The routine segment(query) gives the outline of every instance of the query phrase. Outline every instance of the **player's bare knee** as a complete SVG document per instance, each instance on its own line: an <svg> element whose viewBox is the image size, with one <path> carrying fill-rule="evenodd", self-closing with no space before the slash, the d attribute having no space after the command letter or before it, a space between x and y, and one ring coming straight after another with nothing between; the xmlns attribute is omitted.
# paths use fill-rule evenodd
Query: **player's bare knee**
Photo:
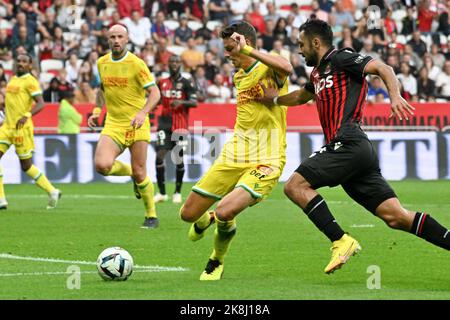
<svg viewBox="0 0 450 320"><path fill-rule="evenodd" d="M231 207L219 202L215 210L215 213L218 219L222 221L228 221L232 220L236 216L238 212Z"/></svg>
<svg viewBox="0 0 450 320"><path fill-rule="evenodd" d="M185 203L181 208L179 214L180 212L180 217L183 221L192 223L196 221L197 220L196 215L196 214L193 209L195 209L187 203Z"/></svg>
<svg viewBox="0 0 450 320"><path fill-rule="evenodd" d="M107 174L111 171L112 165L112 164L105 162L95 162L95 166L96 172L97 172L102 175L109 175Z"/></svg>

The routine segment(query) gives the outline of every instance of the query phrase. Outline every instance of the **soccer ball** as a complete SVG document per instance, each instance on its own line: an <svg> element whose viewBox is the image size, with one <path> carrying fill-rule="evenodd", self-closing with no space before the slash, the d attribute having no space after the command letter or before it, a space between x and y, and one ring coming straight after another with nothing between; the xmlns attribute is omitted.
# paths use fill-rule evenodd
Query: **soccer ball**
<svg viewBox="0 0 450 320"><path fill-rule="evenodd" d="M133 259L129 253L125 249L118 247L111 247L102 251L98 257L97 262L97 268L100 276L105 280L123 281L127 280L129 276L131 276L133 269Z"/></svg>

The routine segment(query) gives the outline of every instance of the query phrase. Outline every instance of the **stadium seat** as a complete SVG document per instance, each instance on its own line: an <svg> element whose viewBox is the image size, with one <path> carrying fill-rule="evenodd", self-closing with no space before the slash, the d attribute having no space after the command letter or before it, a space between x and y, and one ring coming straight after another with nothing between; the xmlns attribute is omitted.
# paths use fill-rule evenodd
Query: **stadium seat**
<svg viewBox="0 0 450 320"><path fill-rule="evenodd" d="M168 45L167 50L170 52L176 55L181 55L187 48L182 46L172 45L173 46L169 46Z"/></svg>
<svg viewBox="0 0 450 320"><path fill-rule="evenodd" d="M62 61L60 60L52 59L49 59L41 61L40 65L41 69L41 72L45 72L56 71L61 69L64 68L64 65Z"/></svg>
<svg viewBox="0 0 450 320"><path fill-rule="evenodd" d="M193 31L197 31L199 29L203 26L203 24L197 21L188 21L188 27L192 29Z"/></svg>
<svg viewBox="0 0 450 320"><path fill-rule="evenodd" d="M51 80L55 75L53 73L45 72L41 72L39 77L39 81L44 85L45 88L49 84Z"/></svg>
<svg viewBox="0 0 450 320"><path fill-rule="evenodd" d="M163 22L165 26L166 27L170 30L173 31L177 28L179 27L179 22L175 20L166 20Z"/></svg>
<svg viewBox="0 0 450 320"><path fill-rule="evenodd" d="M222 27L222 22L213 20L212 21L208 21L206 26L210 31L214 31L214 30L217 26Z"/></svg>

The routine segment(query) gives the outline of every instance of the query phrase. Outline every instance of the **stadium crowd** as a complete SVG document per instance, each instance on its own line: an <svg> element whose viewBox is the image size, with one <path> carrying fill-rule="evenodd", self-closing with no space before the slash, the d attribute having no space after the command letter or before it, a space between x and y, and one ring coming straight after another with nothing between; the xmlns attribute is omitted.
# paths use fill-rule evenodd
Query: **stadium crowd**
<svg viewBox="0 0 450 320"><path fill-rule="evenodd" d="M291 91L305 84L311 71L298 54L298 27L310 17L315 17L331 23L334 34L334 45L338 48L351 47L356 51L382 59L394 69L401 84L402 95L411 102L445 102L450 100L450 0L274 0L84 0L0 0L0 92L4 93L7 81L13 74L13 62L18 53L27 52L34 58L34 72L44 88L44 101L49 102L59 102L68 89L74 92L74 103L94 103L96 91L100 86L96 60L108 51L107 29L118 22L128 27L130 38L129 49L140 56L157 78L168 76L168 58L174 54L180 55L183 63L183 74L191 78L197 87L200 101L219 103L235 102L236 93L232 85L233 66L224 58L222 42L219 35L222 26L241 19L248 21L258 30L258 46L268 52L275 52L290 60L296 71L289 78ZM368 99L374 102L388 102L388 95L382 81L376 77L371 77Z"/></svg>

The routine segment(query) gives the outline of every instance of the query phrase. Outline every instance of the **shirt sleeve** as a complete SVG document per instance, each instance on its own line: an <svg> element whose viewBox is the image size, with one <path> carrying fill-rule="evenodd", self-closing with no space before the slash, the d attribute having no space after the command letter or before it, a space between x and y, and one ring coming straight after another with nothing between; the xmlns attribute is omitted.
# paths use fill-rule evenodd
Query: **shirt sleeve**
<svg viewBox="0 0 450 320"><path fill-rule="evenodd" d="M35 97L42 94L43 93L41 87L39 83L36 79L33 78L32 82L31 80L30 82L28 86L27 85L27 90L29 94L33 97Z"/></svg>
<svg viewBox="0 0 450 320"><path fill-rule="evenodd" d="M156 84L153 74L152 74L143 60L140 60L138 67L138 81L141 86L145 89L146 89L152 86L155 86Z"/></svg>
<svg viewBox="0 0 450 320"><path fill-rule="evenodd" d="M350 73L355 76L361 77L365 76L364 72L366 65L374 59L370 56L363 55L355 52L350 49L343 49L333 56L334 65Z"/></svg>

